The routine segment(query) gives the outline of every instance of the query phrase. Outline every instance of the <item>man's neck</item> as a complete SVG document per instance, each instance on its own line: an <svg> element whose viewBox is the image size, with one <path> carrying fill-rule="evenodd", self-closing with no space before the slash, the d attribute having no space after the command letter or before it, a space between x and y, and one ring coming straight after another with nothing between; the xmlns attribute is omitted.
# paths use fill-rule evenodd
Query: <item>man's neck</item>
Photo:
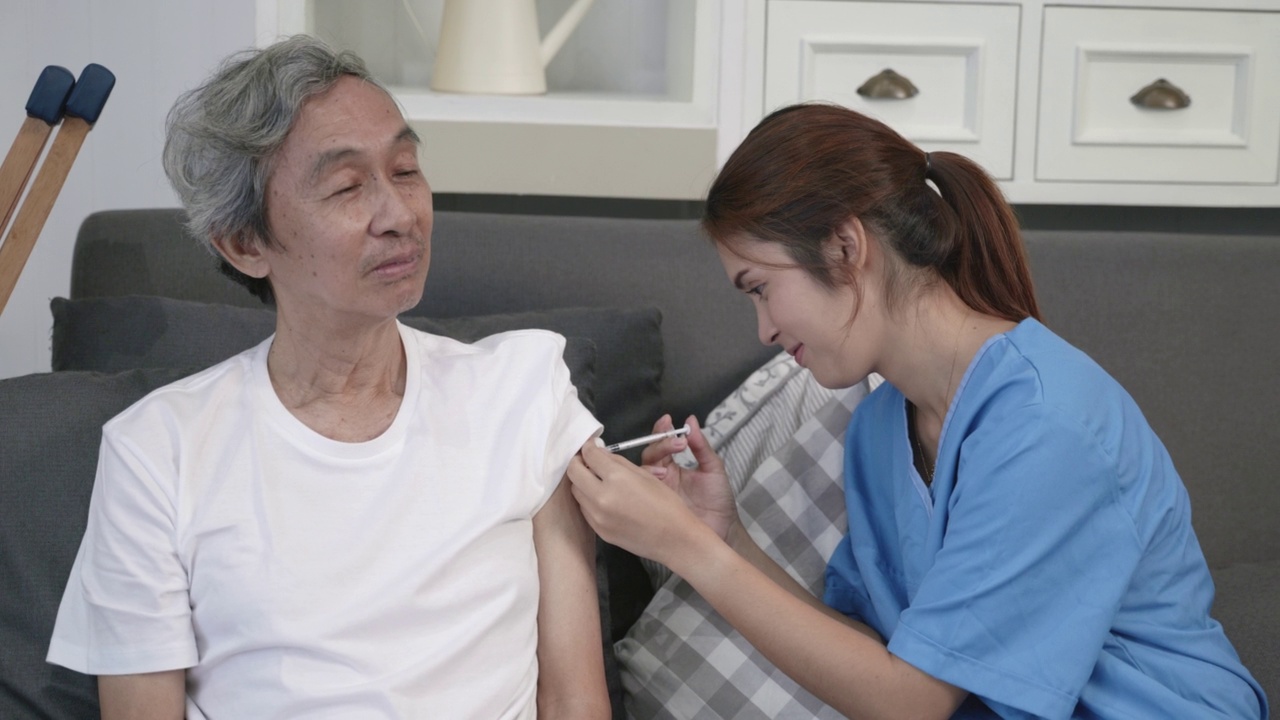
<svg viewBox="0 0 1280 720"><path fill-rule="evenodd" d="M394 420L405 391L407 368L405 354L397 323L393 320L359 331L344 332L329 330L317 333L299 332L283 319L278 321L276 335L268 355L268 371L274 390L284 406L302 422L325 437L350 442L364 441L380 435Z"/></svg>

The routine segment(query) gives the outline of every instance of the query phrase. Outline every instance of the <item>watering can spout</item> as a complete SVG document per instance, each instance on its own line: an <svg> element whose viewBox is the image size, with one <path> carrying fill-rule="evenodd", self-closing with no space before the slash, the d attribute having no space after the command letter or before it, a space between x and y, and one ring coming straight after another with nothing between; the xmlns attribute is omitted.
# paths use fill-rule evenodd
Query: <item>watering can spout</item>
<svg viewBox="0 0 1280 720"><path fill-rule="evenodd" d="M568 38L576 28L595 0L576 0L544 38L541 43L539 56L543 67L546 67L562 47Z"/></svg>

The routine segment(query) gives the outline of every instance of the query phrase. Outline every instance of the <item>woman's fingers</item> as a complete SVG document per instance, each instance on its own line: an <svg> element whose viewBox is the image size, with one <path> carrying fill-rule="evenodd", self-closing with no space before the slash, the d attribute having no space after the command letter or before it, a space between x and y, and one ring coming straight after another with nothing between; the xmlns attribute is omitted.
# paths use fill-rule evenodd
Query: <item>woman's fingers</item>
<svg viewBox="0 0 1280 720"><path fill-rule="evenodd" d="M595 496L599 489L600 479L584 462L581 455L574 455L566 471L566 476L572 484L575 497L581 495L590 500L594 500Z"/></svg>
<svg viewBox="0 0 1280 720"><path fill-rule="evenodd" d="M723 473L723 464L721 459L712 448L710 443L703 433L700 425L695 416L689 416L686 421L691 430L687 437L687 444L698 464L700 471Z"/></svg>
<svg viewBox="0 0 1280 720"><path fill-rule="evenodd" d="M671 456L684 450L687 446L687 440L683 437L661 439L646 446L641 452L641 465L650 465L669 464ZM669 414L665 414L654 423L653 432L657 433L670 431L674 429L673 420Z"/></svg>
<svg viewBox="0 0 1280 720"><path fill-rule="evenodd" d="M617 466L618 460L627 465L631 464L621 456L610 452L592 443L582 447L578 456L582 459L586 467L602 479L604 473L614 470Z"/></svg>
<svg viewBox="0 0 1280 720"><path fill-rule="evenodd" d="M582 447L580 454L572 460L566 473L572 485L572 491L586 520L603 539L637 554L653 557L666 547L669 533L665 530L685 506L674 492L643 469L622 458L592 445Z"/></svg>

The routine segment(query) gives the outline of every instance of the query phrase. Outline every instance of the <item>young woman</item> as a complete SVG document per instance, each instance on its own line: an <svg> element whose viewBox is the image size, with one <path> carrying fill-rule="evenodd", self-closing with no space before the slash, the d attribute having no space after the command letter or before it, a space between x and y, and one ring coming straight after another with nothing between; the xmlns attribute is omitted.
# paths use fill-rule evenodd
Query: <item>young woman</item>
<svg viewBox="0 0 1280 720"><path fill-rule="evenodd" d="M924 153L881 123L839 107L801 104L766 117L732 156L710 190L703 226L718 249L729 278L756 306L761 342L782 346L827 387L849 386L875 371L888 381L858 406L847 432L845 483L850 532L829 561L824 599L813 598L763 553L742 528L723 467L696 425L688 439L667 439L646 449L643 468L590 446L568 471L584 515L606 540L667 565L690 582L732 625L802 686L851 717L1265 718L1267 700L1209 613L1214 587L1190 522L1188 496L1166 451L1128 394L1093 361L1042 326L1015 217L992 181L972 162L951 152ZM686 471L670 461L687 444L699 464Z"/></svg>

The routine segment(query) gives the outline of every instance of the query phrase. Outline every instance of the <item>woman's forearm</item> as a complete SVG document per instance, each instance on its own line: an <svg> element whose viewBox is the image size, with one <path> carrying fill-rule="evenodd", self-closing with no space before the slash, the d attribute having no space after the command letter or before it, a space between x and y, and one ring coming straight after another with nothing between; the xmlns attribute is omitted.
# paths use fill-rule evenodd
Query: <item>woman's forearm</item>
<svg viewBox="0 0 1280 720"><path fill-rule="evenodd" d="M879 642L884 642L879 634L872 628L854 620L828 606L797 581L758 545L741 524L738 523L731 527L727 541L733 550L772 581L792 595L814 608Z"/></svg>
<svg viewBox="0 0 1280 720"><path fill-rule="evenodd" d="M672 569L686 579L723 617L783 672L818 697L851 718L907 717L920 718L948 718L967 693L928 675L892 655L870 629L847 620L819 602L793 580L777 581L786 573L753 543L730 547L712 533L696 542L697 553L682 554Z"/></svg>

